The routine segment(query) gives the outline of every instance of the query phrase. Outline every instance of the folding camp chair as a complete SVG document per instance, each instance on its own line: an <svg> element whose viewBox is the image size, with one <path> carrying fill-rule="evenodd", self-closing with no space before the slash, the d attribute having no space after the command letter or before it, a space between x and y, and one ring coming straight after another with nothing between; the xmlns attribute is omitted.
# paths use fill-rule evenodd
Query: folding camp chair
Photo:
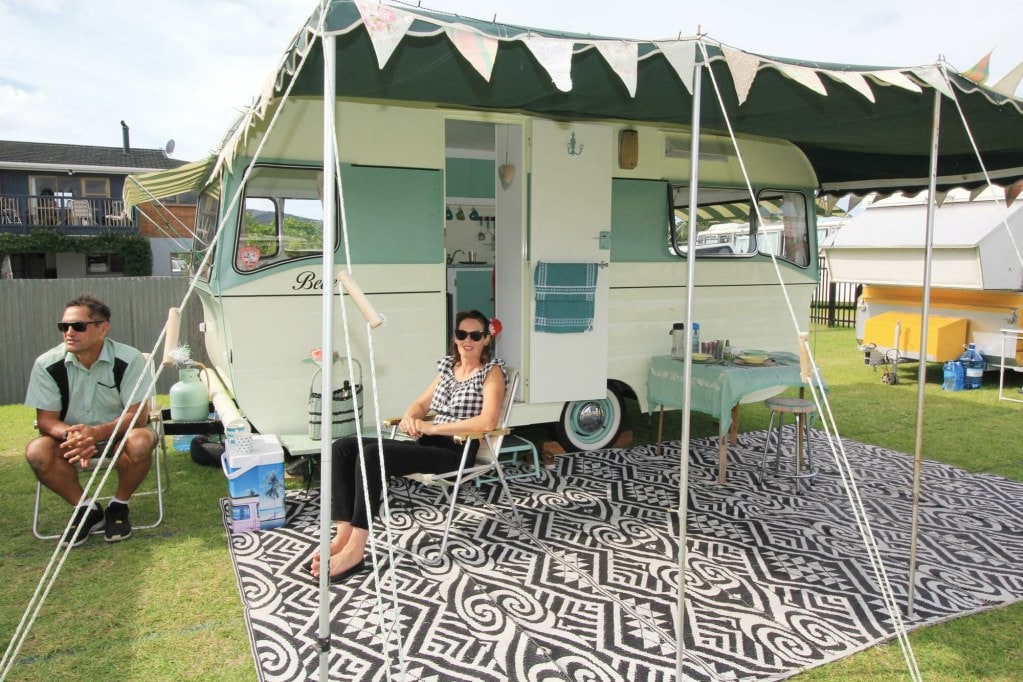
<svg viewBox="0 0 1023 682"><path fill-rule="evenodd" d="M445 487L449 497L448 507L440 549L440 554L445 553L459 491L463 483L488 474L496 473L496 479L509 500L517 525L522 523L498 458L504 438L512 431L507 427L509 421L519 381L519 373L517 369L505 368L507 375L507 382L498 427L493 430L485 432L470 432L456 436L456 440L464 443L461 465L458 470L440 474L411 474L405 477L427 485L437 485ZM470 446L473 440L481 441L476 456L476 463L472 466L466 466ZM397 438L397 429L401 418L384 420L384 429L390 429L390 438Z"/></svg>
<svg viewBox="0 0 1023 682"><path fill-rule="evenodd" d="M154 470L156 481L155 490L134 493L133 497L156 495L157 514L155 520L142 525L133 524L133 530L154 528L162 522L163 514L163 493L169 486L169 472L165 473L168 481L164 482L163 466L161 466L161 454L166 466L167 453L160 408L156 403L155 392L150 396L149 413L149 423L156 435L156 443L153 454L154 460ZM43 485L37 480L32 523L32 532L38 539L59 539L64 531L53 534L43 533L39 527L40 514ZM112 447L109 457L105 458L101 466L105 468L112 466L114 450ZM152 362L148 353L144 353L151 380L152 382L153 372ZM85 474L91 477L93 470L79 470L79 475ZM104 471L97 474L100 478L105 475Z"/></svg>

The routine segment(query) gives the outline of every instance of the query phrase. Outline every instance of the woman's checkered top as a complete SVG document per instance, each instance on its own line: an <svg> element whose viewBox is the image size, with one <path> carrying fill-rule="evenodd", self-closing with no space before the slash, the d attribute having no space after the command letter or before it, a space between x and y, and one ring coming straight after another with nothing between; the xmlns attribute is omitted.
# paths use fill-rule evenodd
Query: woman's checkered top
<svg viewBox="0 0 1023 682"><path fill-rule="evenodd" d="M457 381L454 375L455 357L447 356L438 361L437 365L441 378L431 401L430 410L435 413L434 423L450 423L479 415L483 408L483 383L490 369L495 366L499 367L507 380L503 360L494 358L474 373L466 380L462 382Z"/></svg>

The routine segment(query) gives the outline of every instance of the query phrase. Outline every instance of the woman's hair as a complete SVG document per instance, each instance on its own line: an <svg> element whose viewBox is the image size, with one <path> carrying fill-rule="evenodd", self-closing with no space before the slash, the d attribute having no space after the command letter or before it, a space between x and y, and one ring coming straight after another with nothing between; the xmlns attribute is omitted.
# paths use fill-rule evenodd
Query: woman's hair
<svg viewBox="0 0 1023 682"><path fill-rule="evenodd" d="M486 338L490 338L490 322L484 314L477 310L458 312L455 318L454 328L457 330L461 322L467 319L471 319L479 321ZM493 341L483 347L481 355L481 361L484 365L491 360L493 352ZM457 344L457 340L452 336L450 351L450 355L455 358L456 364L461 362L460 352Z"/></svg>

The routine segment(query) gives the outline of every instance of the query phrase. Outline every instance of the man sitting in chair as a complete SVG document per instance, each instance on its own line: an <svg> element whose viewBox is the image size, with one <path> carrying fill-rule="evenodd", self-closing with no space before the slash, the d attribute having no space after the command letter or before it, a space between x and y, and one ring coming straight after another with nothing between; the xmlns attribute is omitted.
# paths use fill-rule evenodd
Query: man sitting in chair
<svg viewBox="0 0 1023 682"><path fill-rule="evenodd" d="M398 428L415 441L387 441L382 449L387 476L401 476L414 473L445 473L458 470L464 446L456 443L453 436L472 431L487 432L497 427L506 386L504 361L492 358L493 331L486 316L476 310L457 313L450 355L438 361L438 373L430 385L407 409ZM332 448L332 517L336 523L336 533L330 546L329 582L336 583L367 568L364 558L368 534L368 517L377 517L384 483L380 480L379 451L377 439L364 439L362 446L365 455L368 490L364 490L359 460L359 440L350 436L334 442ZM319 576L320 566L318 552L311 557L310 570L314 576ZM467 467L474 463L480 441L472 441ZM428 412L436 414L432 420L424 420Z"/></svg>
<svg viewBox="0 0 1023 682"><path fill-rule="evenodd" d="M92 531L105 527L106 540L112 542L126 539L131 535L128 501L149 470L156 441L155 433L147 426L148 409L145 401L138 401L128 407L119 429L114 428L140 376L147 370L145 357L135 348L108 339L111 313L108 305L89 295L83 295L68 302L57 326L63 337L63 343L37 357L32 369L25 404L36 408L39 436L27 445L26 458L39 481L75 507L72 523L61 544L82 545ZM87 469L92 458L102 453L107 441L124 439L124 448L116 464L118 487L105 512L97 501L85 498L78 476L79 469ZM143 385L138 392L141 397L147 386ZM109 457L117 451L112 446Z"/></svg>

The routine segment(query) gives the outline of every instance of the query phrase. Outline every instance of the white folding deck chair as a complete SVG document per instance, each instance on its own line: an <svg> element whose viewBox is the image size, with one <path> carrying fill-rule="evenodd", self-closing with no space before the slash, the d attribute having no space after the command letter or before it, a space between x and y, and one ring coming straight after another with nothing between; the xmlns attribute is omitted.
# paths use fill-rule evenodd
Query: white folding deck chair
<svg viewBox="0 0 1023 682"><path fill-rule="evenodd" d="M157 513L155 520L142 525L133 524L133 530L142 530L157 527L162 521L164 512L163 505L163 493L169 486L169 470L166 475L167 479L166 484L162 475L161 453L166 465L167 451L160 409L156 402L154 389L149 401L149 422L156 435L156 442L153 453L154 463L153 469L156 480L155 490L134 493L132 497L156 495ZM36 538L45 540L61 538L63 531L55 534L44 533L39 527L39 523L43 485L37 480L32 523L32 531ZM150 373L150 382L154 377L152 361L148 353L143 353ZM104 459L102 467L111 467L115 450L111 449L110 455ZM79 471L79 477L83 474L91 476L93 469ZM101 472L98 476L102 477L106 472Z"/></svg>
<svg viewBox="0 0 1023 682"><path fill-rule="evenodd" d="M450 489L446 491L449 496L448 507L440 549L441 555L445 552L452 523L459 490L464 482L475 479L487 474L496 473L496 478L509 501L517 524L521 525L521 520L497 455L501 450L503 440L511 431L507 425L509 421L519 381L519 373L517 369L506 367L507 381L498 427L493 430L485 432L470 432L456 436L455 439L464 443L462 459L458 470L440 474L421 473L411 474L405 477L427 485L439 485ZM473 440L480 441L475 464L470 467L466 466L470 446ZM401 418L393 418L384 421L384 429L390 429L390 438L397 438L397 428Z"/></svg>

